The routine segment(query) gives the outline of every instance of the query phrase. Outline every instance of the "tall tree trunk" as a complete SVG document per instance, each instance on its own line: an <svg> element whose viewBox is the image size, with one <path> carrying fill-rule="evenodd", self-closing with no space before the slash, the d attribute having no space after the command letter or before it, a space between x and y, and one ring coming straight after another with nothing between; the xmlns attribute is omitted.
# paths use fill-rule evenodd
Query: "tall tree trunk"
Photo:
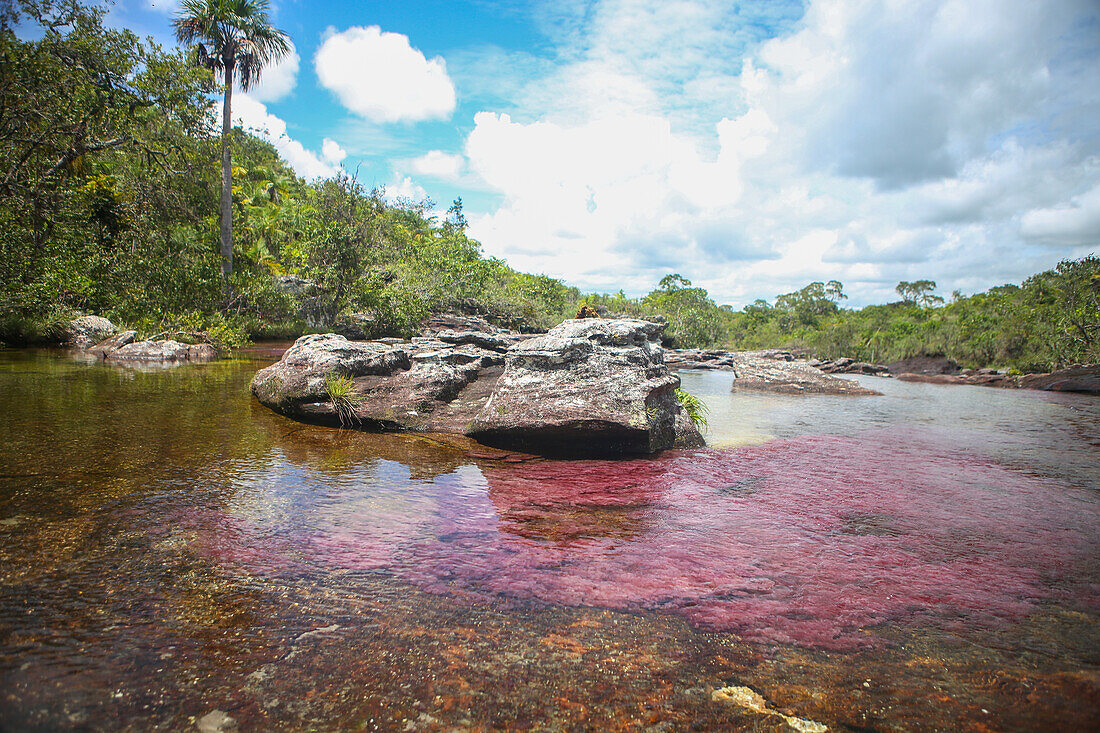
<svg viewBox="0 0 1100 733"><path fill-rule="evenodd" d="M220 243L222 259L222 273L227 295L229 286L229 277L233 271L232 210L232 168L230 144L230 135L232 127L231 114L231 101L234 84L233 73L234 69L233 60L229 58L224 65L225 88L223 100L222 142L222 173L220 207Z"/></svg>

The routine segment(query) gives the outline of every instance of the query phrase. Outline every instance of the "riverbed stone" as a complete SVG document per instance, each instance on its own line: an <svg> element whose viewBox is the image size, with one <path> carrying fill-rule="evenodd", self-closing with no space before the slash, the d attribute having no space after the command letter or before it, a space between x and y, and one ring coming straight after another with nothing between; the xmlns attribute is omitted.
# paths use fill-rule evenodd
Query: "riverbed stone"
<svg viewBox="0 0 1100 733"><path fill-rule="evenodd" d="M1021 388L1054 391L1083 393L1096 395L1100 393L1100 364L1085 364L1045 374L1031 374L1020 377L1018 383Z"/></svg>
<svg viewBox="0 0 1100 733"><path fill-rule="evenodd" d="M674 394L681 381L665 366L659 339L665 325L641 320L588 318L567 320L544 335L515 344L505 353L505 369L489 399L466 432L482 442L539 453L578 455L596 453L629 454L650 453L674 447L677 442L677 415L683 410ZM680 441L695 440L692 427Z"/></svg>

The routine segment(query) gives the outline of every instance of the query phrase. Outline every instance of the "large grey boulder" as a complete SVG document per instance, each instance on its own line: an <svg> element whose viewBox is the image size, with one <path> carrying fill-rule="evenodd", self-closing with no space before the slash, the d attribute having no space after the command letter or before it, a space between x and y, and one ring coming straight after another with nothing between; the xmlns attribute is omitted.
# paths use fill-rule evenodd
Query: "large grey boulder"
<svg viewBox="0 0 1100 733"><path fill-rule="evenodd" d="M702 446L703 440L674 397L679 381L662 363L658 337L663 325L631 321L589 319L583 322L568 321L546 336L522 341L514 333L459 330L443 328L403 343L355 342L335 334L302 336L277 363L258 371L250 386L260 403L288 416L313 422L361 428L466 434L493 445L547 454L590 454L643 453L676 446ZM352 387L343 401L328 394L333 376L349 377Z"/></svg>
<svg viewBox="0 0 1100 733"><path fill-rule="evenodd" d="M659 339L665 325L642 320L588 318L567 320L544 335L515 344L505 353L505 369L488 401L475 418L466 433L487 444L547 454L633 454L657 452L677 445L677 416L683 411L674 394L681 381L664 364ZM681 444L703 444L697 431L685 433L681 423Z"/></svg>
<svg viewBox="0 0 1100 733"><path fill-rule="evenodd" d="M735 376L732 386L733 391L743 390L766 391L790 394L880 395L877 391L864 388L854 381L831 376L804 362L794 361L783 361L744 354L736 354L732 370Z"/></svg>
<svg viewBox="0 0 1100 733"><path fill-rule="evenodd" d="M114 334L117 330L114 324L109 320L99 316L90 315L72 319L65 328L65 339L68 344L81 348L93 345Z"/></svg>

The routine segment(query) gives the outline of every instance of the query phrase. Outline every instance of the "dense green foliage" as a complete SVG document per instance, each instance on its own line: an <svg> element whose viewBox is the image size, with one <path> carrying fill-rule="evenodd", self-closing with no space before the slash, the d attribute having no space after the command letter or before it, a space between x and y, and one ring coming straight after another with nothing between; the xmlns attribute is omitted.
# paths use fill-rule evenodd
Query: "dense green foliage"
<svg viewBox="0 0 1100 733"><path fill-rule="evenodd" d="M18 342L56 338L59 325L80 312L100 314L147 334L205 331L226 345L244 337L288 337L351 323L367 336L411 335L435 312L482 314L494 323L524 330L546 329L588 304L602 314L666 318L665 343L678 347L801 348L816 355L883 362L923 354L945 354L968 366L997 366L1029 371L1100 360L1100 260L1093 256L1060 264L1023 282L943 303L930 279L897 284L901 302L849 310L841 282L821 282L737 309L721 306L680 274L668 274L642 299L623 294L585 294L550 277L516 272L468 238L461 200L456 200L441 222L433 214L431 201L388 203L383 190L367 190L346 174L314 182L301 181L268 143L239 129L232 131L233 272L224 288L219 247L220 147L214 124L213 75L199 54L169 51L103 24L103 8L82 6L78 0L20 0L0 4L0 340Z"/></svg>
<svg viewBox="0 0 1100 733"><path fill-rule="evenodd" d="M84 7L74 0L21 0L0 9L0 322L0 339L17 342L56 337L56 326L81 311L99 314L148 334L171 330L245 329L257 336L289 336L332 325L343 312L361 312L373 334L412 334L431 312L452 309L484 314L499 323L528 329L545 328L565 316L577 293L551 278L514 272L501 261L484 257L477 242L468 238L460 200L442 223L429 216L430 202L387 204L382 190L366 191L347 176L311 183L298 179L270 145L238 129L233 131L234 268L227 292L221 283L218 228L219 144L214 130L211 72L181 52L168 52L129 33L104 27L102 7ZM26 41L13 31L17 24L33 29Z"/></svg>
<svg viewBox="0 0 1100 733"><path fill-rule="evenodd" d="M22 323L44 323L70 311L109 312L123 319L156 318L157 313L184 313L212 300L217 291L216 263L207 245L213 177L208 170L213 153L207 133L208 105L202 89L206 77L181 56L138 41L130 32L104 30L100 12L57 2L25 3L42 30L40 40L25 43L14 36L10 7L0 21L0 206L0 304L8 330Z"/></svg>

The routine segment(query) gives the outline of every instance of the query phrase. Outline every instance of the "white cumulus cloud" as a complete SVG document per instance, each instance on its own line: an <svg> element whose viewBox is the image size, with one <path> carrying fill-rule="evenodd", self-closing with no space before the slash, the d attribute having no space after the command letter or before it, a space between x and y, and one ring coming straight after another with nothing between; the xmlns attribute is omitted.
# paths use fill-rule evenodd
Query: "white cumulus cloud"
<svg viewBox="0 0 1100 733"><path fill-rule="evenodd" d="M333 92L344 106L356 114L375 122L416 121L430 119L447 119L455 108L456 96L453 84L447 73L445 61L440 57L429 59L411 45L408 37L402 34L382 31L378 26L353 27L341 32L330 31L315 55L315 66L321 84Z"/></svg>
<svg viewBox="0 0 1100 733"><path fill-rule="evenodd" d="M1021 228L1023 236L1045 244L1078 246L1085 245L1097 246L1100 242L1100 183L1090 190L1078 196L1071 197L1067 203L1051 208L1045 208L1028 211L1021 219Z"/></svg>
<svg viewBox="0 0 1100 733"><path fill-rule="evenodd" d="M252 98L262 102L275 102L283 99L292 92L297 82L297 76L300 64L300 58L292 42L289 53L262 71L259 84L248 92Z"/></svg>
<svg viewBox="0 0 1100 733"><path fill-rule="evenodd" d="M404 202L421 203L429 198L427 191L410 177L400 175L385 186L385 196L389 201L397 203Z"/></svg>
<svg viewBox="0 0 1100 733"><path fill-rule="evenodd" d="M432 150L416 158L409 162L411 169L419 175L450 181L457 180L462 172L465 162L462 155L452 154L437 150Z"/></svg>
<svg viewBox="0 0 1100 733"><path fill-rule="evenodd" d="M325 160L333 166L337 166L346 158L347 154L345 150L335 141L329 138L324 138L322 145L322 155Z"/></svg>
<svg viewBox="0 0 1100 733"><path fill-rule="evenodd" d="M770 39L755 30L778 19L745 20L752 7L729 0L597 0L584 6L583 21L562 25L557 65L514 93L509 114L487 110L477 114L465 147L469 170L502 199L492 211L468 212L472 233L492 253L523 269L554 274L584 288L648 291L664 273L680 272L723 302L739 304L801 287L812 280L839 279L857 304L892 299L898 280L934 279L942 291L979 289L1025 277L1096 245L1100 236L1100 13L1090 1L1036 2L1032 0L810 0L801 19L786 18L783 32Z"/></svg>
<svg viewBox="0 0 1100 733"><path fill-rule="evenodd" d="M283 158L287 160L298 175L308 180L315 178L333 176L337 171L336 166L324 160L314 152L309 150L299 141L288 136L286 122L269 112L264 104L244 94L234 96L232 114L234 123L254 132L271 143Z"/></svg>

